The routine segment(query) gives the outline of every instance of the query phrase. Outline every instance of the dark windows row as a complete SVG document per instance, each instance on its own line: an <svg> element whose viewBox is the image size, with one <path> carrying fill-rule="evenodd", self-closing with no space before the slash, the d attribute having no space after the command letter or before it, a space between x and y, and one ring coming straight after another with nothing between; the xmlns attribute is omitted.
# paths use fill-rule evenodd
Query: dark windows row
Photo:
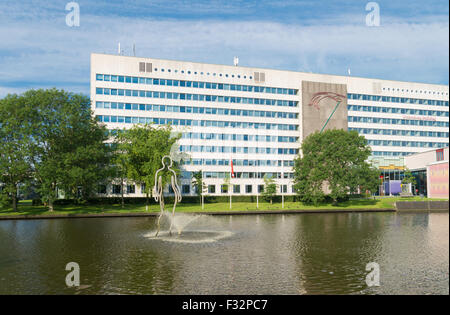
<svg viewBox="0 0 450 315"><path fill-rule="evenodd" d="M347 98L350 100L364 100L368 101L389 102L396 103L417 104L424 105L445 106L449 107L449 102L440 100L432 100L412 98L385 96L370 95L349 93Z"/></svg>
<svg viewBox="0 0 450 315"><path fill-rule="evenodd" d="M291 179L294 177L294 173L290 172L283 172L285 173L277 172L235 172L235 178L244 178L242 179L252 178L263 179L266 175L268 178L285 179ZM229 172L203 172L203 178L224 178L229 175Z"/></svg>
<svg viewBox="0 0 450 315"><path fill-rule="evenodd" d="M217 133L196 133L188 132L182 134L182 139L190 139L213 140L220 140L225 141L229 140L236 141L247 141L254 142L252 141L261 142L283 142L296 143L299 139L299 137L283 136L258 135L229 134Z"/></svg>
<svg viewBox="0 0 450 315"><path fill-rule="evenodd" d="M445 138L449 138L449 132L422 131L412 130L385 129L360 128L349 128L347 129L356 131L360 134L364 134L385 135L403 136L426 137L432 137Z"/></svg>
<svg viewBox="0 0 450 315"><path fill-rule="evenodd" d="M298 113L297 113L266 111L246 110L222 108L197 107L183 106L160 105L113 102L106 102L96 101L96 108L98 108L128 110L153 111L166 112L192 113L199 114L224 115L241 116L256 117L279 118L283 118L294 119L298 118Z"/></svg>
<svg viewBox="0 0 450 315"><path fill-rule="evenodd" d="M232 128L255 129L278 130L298 130L298 125L278 124L264 123L242 122L223 121L201 120L179 119L162 118L140 117L113 116L107 115L97 115L96 119L101 122L108 123L119 123L142 124L157 124L162 125L169 124L171 125L209 127Z"/></svg>
<svg viewBox="0 0 450 315"><path fill-rule="evenodd" d="M239 194L242 192L241 187L242 185L244 188L243 193L250 194L254 192L253 185L245 184L247 185L232 184L232 192L235 194ZM190 194L196 190L196 187L190 187L192 186L184 183L181 187L181 193L185 195ZM124 194L137 194L136 185L133 184L129 185L124 185ZM120 195L122 192L122 186L118 184L112 184L111 187L110 193L114 195ZM98 194L108 194L108 185L98 185ZM216 189L217 185L213 185L209 184L211 185L207 185L207 192L210 194L214 194L219 193ZM224 194L229 194L228 185L224 184L220 184L220 193ZM256 185L256 190L259 194L264 192L264 185ZM281 185L280 192L287 193L287 185ZM145 186L141 184L141 189L140 193L145 195ZM172 188L168 185L168 191L171 195L174 193ZM292 188L293 194L295 192Z"/></svg>
<svg viewBox="0 0 450 315"><path fill-rule="evenodd" d="M401 152L383 151L372 151L372 155L375 156L386 156L390 157L395 156L393 157L403 156L407 156L418 152Z"/></svg>
<svg viewBox="0 0 450 315"><path fill-rule="evenodd" d="M298 89L279 88L259 86L232 84L228 84L198 81L180 80L153 78L125 76L98 74L96 76L96 81L101 81L125 83L166 86L184 87L193 88L201 88L217 90L224 90L237 91L252 92L265 93L289 95L297 95Z"/></svg>
<svg viewBox="0 0 450 315"><path fill-rule="evenodd" d="M352 105L348 105L348 110L351 111L375 112L383 113L387 113L402 114L431 116L444 117L449 117L449 111L422 110L410 108L398 108L382 107L372 106Z"/></svg>
<svg viewBox="0 0 450 315"><path fill-rule="evenodd" d="M233 159L233 166L266 166L279 167L283 166L288 167L294 167L294 160L259 160L237 159ZM211 165L216 166L214 165L221 166L226 166L230 165L230 159L200 159L192 158L194 159L183 161L182 164L185 165L194 165L201 166L205 165L209 166Z"/></svg>
<svg viewBox="0 0 450 315"><path fill-rule="evenodd" d="M372 146L389 146L410 147L417 147L436 148L447 147L449 143L428 142L410 141L388 140L368 140L368 144Z"/></svg>
<svg viewBox="0 0 450 315"><path fill-rule="evenodd" d="M348 122L369 123L385 124L402 125L413 125L420 126L441 127L449 127L449 122L437 121L420 120L398 119L384 118L370 117L348 116Z"/></svg>
<svg viewBox="0 0 450 315"><path fill-rule="evenodd" d="M180 145L179 149L181 153L182 152L194 152L217 153L226 153L249 154L287 154L291 155L298 154L298 149L292 148L270 148L254 147L216 146L189 145Z"/></svg>
<svg viewBox="0 0 450 315"><path fill-rule="evenodd" d="M197 101L216 102L227 103L248 104L263 105L276 106L298 107L298 101L279 100L271 99L249 98L230 96L224 96L210 95L169 92L155 91L139 90L115 89L96 87L96 95L109 95L118 96L137 97L182 100Z"/></svg>
<svg viewBox="0 0 450 315"><path fill-rule="evenodd" d="M232 190L234 194L238 194L241 193L241 186L244 186L244 193L246 194L250 194L254 193L253 189L253 185L232 185ZM221 185L220 186L220 193L224 194L228 194L229 193L228 189L228 185L223 184ZM279 185L279 192L282 193L287 193L288 191L288 185ZM208 185L208 193L212 194L217 192L216 191L216 185ZM256 192L259 193L263 193L264 191L264 185L256 185ZM294 193L296 192L293 185L292 187L291 185L291 192ZM190 185L185 185L188 186Z"/></svg>

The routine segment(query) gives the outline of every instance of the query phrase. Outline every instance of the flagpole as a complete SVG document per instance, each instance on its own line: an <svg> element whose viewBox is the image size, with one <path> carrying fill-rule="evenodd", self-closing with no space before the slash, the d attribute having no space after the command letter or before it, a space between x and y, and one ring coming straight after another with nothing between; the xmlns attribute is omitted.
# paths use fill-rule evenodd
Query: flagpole
<svg viewBox="0 0 450 315"><path fill-rule="evenodd" d="M282 166L281 183L282 183L281 188L282 203L282 207L284 210L284 159L282 159Z"/></svg>
<svg viewBox="0 0 450 315"><path fill-rule="evenodd" d="M232 193L231 189L232 185L231 186L232 170L233 165L232 162L232 158L230 158L230 180L228 190L229 188L230 204L230 211L232 208Z"/></svg>
<svg viewBox="0 0 450 315"><path fill-rule="evenodd" d="M204 160L202 157L202 162L201 166L202 164L201 173L201 183L200 187L201 191L201 205L203 211L204 209L204 205L203 184L204 186L203 177L204 179L203 172L203 160Z"/></svg>
<svg viewBox="0 0 450 315"><path fill-rule="evenodd" d="M259 187L257 184L257 189L256 202L256 206L258 210L259 208Z"/></svg>

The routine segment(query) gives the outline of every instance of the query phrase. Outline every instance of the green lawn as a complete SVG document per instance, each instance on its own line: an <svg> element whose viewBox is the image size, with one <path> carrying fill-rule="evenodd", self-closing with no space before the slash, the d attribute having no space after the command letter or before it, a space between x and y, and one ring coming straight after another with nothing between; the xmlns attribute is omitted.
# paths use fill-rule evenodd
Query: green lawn
<svg viewBox="0 0 450 315"><path fill-rule="evenodd" d="M200 204L182 204L177 205L176 211L181 212L207 212L230 211L245 211L266 210L297 210L342 209L391 209L395 208L395 201L427 200L431 199L416 197L386 197L388 198L366 199L356 199L343 202L336 206L329 204L322 204L318 206L306 205L299 202L286 202L283 209L281 203L276 203L272 204L265 202L259 202L259 209L256 208L256 203L246 202L237 202L232 204L232 209L229 209L229 203L207 203L202 211ZM30 201L21 201L17 212L13 212L11 208L0 209L0 215L47 215L51 214L55 215L62 214L84 214L107 213L134 213L145 212L145 204L126 204L123 210L119 204L109 205L75 205L55 206L55 212L49 212L45 206L32 206ZM149 210L151 212L159 212L159 205L152 204ZM167 205L167 210L171 206Z"/></svg>

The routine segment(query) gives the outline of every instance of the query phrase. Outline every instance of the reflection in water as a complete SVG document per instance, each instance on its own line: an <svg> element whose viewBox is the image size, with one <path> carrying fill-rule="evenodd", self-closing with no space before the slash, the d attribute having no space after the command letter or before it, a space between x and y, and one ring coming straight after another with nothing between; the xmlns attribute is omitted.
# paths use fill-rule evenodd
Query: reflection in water
<svg viewBox="0 0 450 315"><path fill-rule="evenodd" d="M0 294L55 294L290 294L448 294L449 242L449 213L417 214L374 213L347 213L343 214L301 214L279 215L206 216L188 228L185 236L181 235L177 241L156 240L145 235L155 230L155 218L118 218L0 221ZM77 289L65 287L65 265L73 260L81 267L81 288ZM367 288L365 267L370 261L380 264L381 287ZM216 241L207 242L210 237Z"/></svg>

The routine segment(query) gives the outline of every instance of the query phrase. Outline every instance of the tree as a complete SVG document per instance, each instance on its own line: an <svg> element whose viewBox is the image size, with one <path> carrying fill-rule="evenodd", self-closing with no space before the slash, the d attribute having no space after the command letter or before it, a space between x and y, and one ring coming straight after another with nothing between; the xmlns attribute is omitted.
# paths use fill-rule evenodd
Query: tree
<svg viewBox="0 0 450 315"><path fill-rule="evenodd" d="M413 188L411 186L416 186L417 185L416 178L415 178L410 170L406 168L404 171L404 176L402 180L402 185L406 185L407 186L411 185L410 187L408 188L412 189ZM412 193L412 191L409 191L409 193Z"/></svg>
<svg viewBox="0 0 450 315"><path fill-rule="evenodd" d="M31 171L30 150L33 143L31 136L33 129L33 109L25 101L23 97L15 95L9 95L0 101L0 181L2 188L0 192L0 199L2 199L4 204L8 204L11 200L13 211L17 211L18 201L18 188L20 184L25 184L31 180Z"/></svg>
<svg viewBox="0 0 450 315"><path fill-rule="evenodd" d="M413 175L411 171L409 169L405 169L404 172L404 177L402 181L402 184L412 184L410 185L415 186L417 184L416 179Z"/></svg>
<svg viewBox="0 0 450 315"><path fill-rule="evenodd" d="M121 207L124 208L124 185L127 175L128 171L128 167L127 154L120 148L120 144L116 134L113 138L113 146L115 149L112 160L113 166L113 179L120 179L120 184L121 190L120 188L121 198Z"/></svg>
<svg viewBox="0 0 450 315"><path fill-rule="evenodd" d="M201 202L201 197L203 192L204 193L207 187L203 180L203 175L201 170L192 173L192 182L198 197L199 197L199 202Z"/></svg>
<svg viewBox="0 0 450 315"><path fill-rule="evenodd" d="M227 173L229 172L225 173L225 176L223 182L223 187L224 189L227 193L231 191L229 190L232 189L231 184L231 178L229 173Z"/></svg>
<svg viewBox="0 0 450 315"><path fill-rule="evenodd" d="M86 199L90 197L96 189L99 182L105 179L111 173L110 164L111 152L109 146L105 145L108 136L106 128L100 125L93 117L90 107L90 99L86 96L55 89L47 90L29 90L22 95L26 103L34 109L34 126L32 134L33 145L30 157L32 161L33 178L36 182L36 188L42 199L48 206L50 211L53 211L54 201L58 198L57 189L63 190L65 197L74 197Z"/></svg>
<svg viewBox="0 0 450 315"><path fill-rule="evenodd" d="M376 189L377 185L378 171L369 164L367 160L371 153L371 150L367 143L366 139L355 131L349 131L332 129L321 132L316 132L308 136L303 142L301 148L302 156L295 158L294 171L294 186L298 194L301 201L316 204L324 201L327 192L334 204L346 198L350 192L355 192L358 188L372 190Z"/></svg>
<svg viewBox="0 0 450 315"><path fill-rule="evenodd" d="M276 194L277 186L275 181L272 177L268 177L267 175L268 174L264 175L264 189L262 193L263 198L267 201L271 201L270 202L271 205L273 201L273 198Z"/></svg>
<svg viewBox="0 0 450 315"><path fill-rule="evenodd" d="M155 172L162 167L162 160L163 156L169 156L172 147L180 137L180 134L173 135L171 131L172 129L170 125L156 127L150 124L143 125L135 125L130 129L124 130L117 136L118 152L125 155L127 179L131 180L137 183L144 184L146 197L146 207L148 211L150 193L152 188L155 184ZM166 170L162 173L163 181L163 185L169 182L171 174ZM172 167L178 175L180 173L178 165L175 161Z"/></svg>
<svg viewBox="0 0 450 315"><path fill-rule="evenodd" d="M351 184L349 184L349 188L351 193L356 193L358 188L362 195L368 192L373 192L378 189L379 181L379 174L380 176L379 170L367 163L357 167L351 169L351 176L349 176L352 180Z"/></svg>

